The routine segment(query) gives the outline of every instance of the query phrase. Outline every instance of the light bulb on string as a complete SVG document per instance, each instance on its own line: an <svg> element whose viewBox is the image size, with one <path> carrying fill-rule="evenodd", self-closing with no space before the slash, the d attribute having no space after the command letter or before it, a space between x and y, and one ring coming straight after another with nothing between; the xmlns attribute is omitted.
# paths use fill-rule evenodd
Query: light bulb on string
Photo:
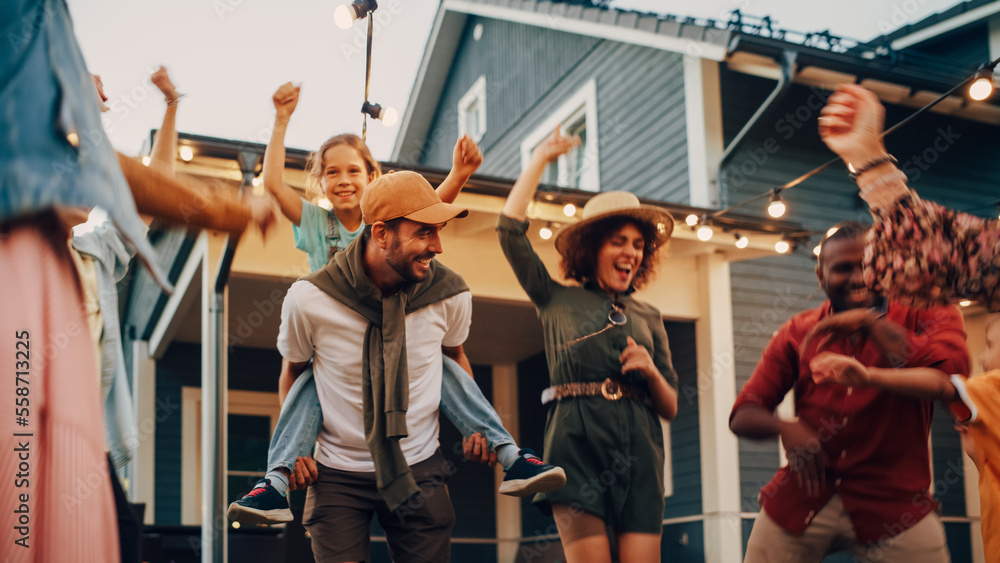
<svg viewBox="0 0 1000 563"><path fill-rule="evenodd" d="M738 248L743 249L747 247L749 243L749 240L747 236L738 233L734 233L735 241L735 246Z"/></svg>
<svg viewBox="0 0 1000 563"><path fill-rule="evenodd" d="M179 155L182 160L186 162L190 162L193 158L194 154L192 148L189 146L185 145L180 147L179 151Z"/></svg>
<svg viewBox="0 0 1000 563"><path fill-rule="evenodd" d="M817 257L819 257L821 252L821 245L816 245L813 249L813 254Z"/></svg>
<svg viewBox="0 0 1000 563"><path fill-rule="evenodd" d="M388 127L393 126L396 122L398 115L395 109L389 106L384 107L379 104L365 101L361 110L361 111L374 119L381 120L383 124Z"/></svg>
<svg viewBox="0 0 1000 563"><path fill-rule="evenodd" d="M714 233L713 229L708 224L703 224L697 229L696 234L697 238L702 241L709 241L713 237Z"/></svg>
<svg viewBox="0 0 1000 563"><path fill-rule="evenodd" d="M831 226L826 232L826 238L832 237L839 229L839 227L835 226Z"/></svg>
<svg viewBox="0 0 1000 563"><path fill-rule="evenodd" d="M539 235L541 239L545 240L549 240L553 234L552 228L552 223L548 223L543 227L539 231Z"/></svg>
<svg viewBox="0 0 1000 563"><path fill-rule="evenodd" d="M377 7L377 0L356 0L356 1L338 6L334 12L334 21L337 26L342 29L349 29L356 20L365 18L370 13L374 11Z"/></svg>
<svg viewBox="0 0 1000 563"><path fill-rule="evenodd" d="M781 254L787 254L791 249L791 244L786 240L783 239L776 242L774 247L777 252Z"/></svg>
<svg viewBox="0 0 1000 563"><path fill-rule="evenodd" d="M575 205L571 203L564 205L563 212L567 217L573 217L576 213L577 209Z"/></svg>
<svg viewBox="0 0 1000 563"><path fill-rule="evenodd" d="M699 220L698 216L694 214L690 214L686 217L685 221L688 226L693 227L698 224Z"/></svg>
<svg viewBox="0 0 1000 563"><path fill-rule="evenodd" d="M977 72L976 76L969 88L969 97L974 100L979 101L985 100L992 94L993 88L993 71L988 68L984 68Z"/></svg>
<svg viewBox="0 0 1000 563"><path fill-rule="evenodd" d="M786 213L786 206L780 195L780 190L775 190L771 195L769 204L767 210L769 215L774 218L780 218Z"/></svg>

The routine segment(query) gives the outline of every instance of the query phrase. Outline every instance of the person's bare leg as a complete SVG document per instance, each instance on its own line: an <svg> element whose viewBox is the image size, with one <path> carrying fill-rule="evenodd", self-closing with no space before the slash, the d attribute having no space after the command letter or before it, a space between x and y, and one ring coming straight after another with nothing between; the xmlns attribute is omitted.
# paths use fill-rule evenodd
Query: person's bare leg
<svg viewBox="0 0 1000 563"><path fill-rule="evenodd" d="M552 509L563 548L567 563L611 563L610 541L607 536L605 522L597 516L563 504L553 504Z"/></svg>
<svg viewBox="0 0 1000 563"><path fill-rule="evenodd" d="M619 555L619 559L621 563L651 563L660 561L660 557L661 535L646 533L623 533L618 535Z"/></svg>

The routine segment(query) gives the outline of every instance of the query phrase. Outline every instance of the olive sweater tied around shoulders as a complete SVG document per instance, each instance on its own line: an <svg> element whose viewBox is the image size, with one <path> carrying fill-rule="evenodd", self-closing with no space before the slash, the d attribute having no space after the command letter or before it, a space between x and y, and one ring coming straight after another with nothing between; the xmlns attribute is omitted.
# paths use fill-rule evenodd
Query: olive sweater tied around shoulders
<svg viewBox="0 0 1000 563"><path fill-rule="evenodd" d="M332 258L324 267L302 278L367 319L369 323L365 333L362 355L362 388L364 428L367 443L375 465L377 487L391 510L395 510L419 491L400 447L399 440L407 436L405 415L408 407L409 383L407 363L405 315L469 290L463 278L434 260L425 279L418 283L405 285L396 295L383 296L365 272L364 263L366 237L361 236Z"/></svg>

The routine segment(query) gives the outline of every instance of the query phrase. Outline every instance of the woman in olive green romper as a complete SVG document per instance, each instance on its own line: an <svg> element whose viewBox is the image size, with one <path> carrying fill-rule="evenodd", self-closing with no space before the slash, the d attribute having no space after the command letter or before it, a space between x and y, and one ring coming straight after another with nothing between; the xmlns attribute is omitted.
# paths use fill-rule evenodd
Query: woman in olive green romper
<svg viewBox="0 0 1000 563"><path fill-rule="evenodd" d="M544 330L546 355L552 385L542 399L550 401L544 445L546 457L566 469L567 483L563 489L536 496L535 504L552 509L568 562L611 562L610 543L605 527L615 532L622 563L659 561L664 506L662 433L657 414L670 421L677 412L676 377L670 359L667 338L660 313L654 307L634 299L631 293L653 274L656 251L668 240L674 224L668 212L652 206L642 206L632 193L610 192L597 195L584 208L582 221L563 228L556 240L566 276L582 285L566 286L554 281L528 241L526 213L546 165L579 144L579 139L562 136L558 129L538 146L510 193L497 226L501 246L519 281L535 305Z"/></svg>

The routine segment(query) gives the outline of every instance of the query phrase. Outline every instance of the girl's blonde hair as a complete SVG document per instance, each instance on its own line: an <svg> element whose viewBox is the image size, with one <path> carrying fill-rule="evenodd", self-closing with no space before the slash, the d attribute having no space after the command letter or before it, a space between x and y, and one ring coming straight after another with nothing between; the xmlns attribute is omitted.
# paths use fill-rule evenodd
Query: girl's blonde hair
<svg viewBox="0 0 1000 563"><path fill-rule="evenodd" d="M380 164L372 155L368 147L361 138L353 134L340 134L327 139L318 150L309 154L306 161L306 169L308 176L307 186L310 193L315 197L322 194L321 181L324 172L323 168L323 156L328 149L338 145L347 145L357 150L366 165L368 175L374 174L373 180L381 176L382 172Z"/></svg>

